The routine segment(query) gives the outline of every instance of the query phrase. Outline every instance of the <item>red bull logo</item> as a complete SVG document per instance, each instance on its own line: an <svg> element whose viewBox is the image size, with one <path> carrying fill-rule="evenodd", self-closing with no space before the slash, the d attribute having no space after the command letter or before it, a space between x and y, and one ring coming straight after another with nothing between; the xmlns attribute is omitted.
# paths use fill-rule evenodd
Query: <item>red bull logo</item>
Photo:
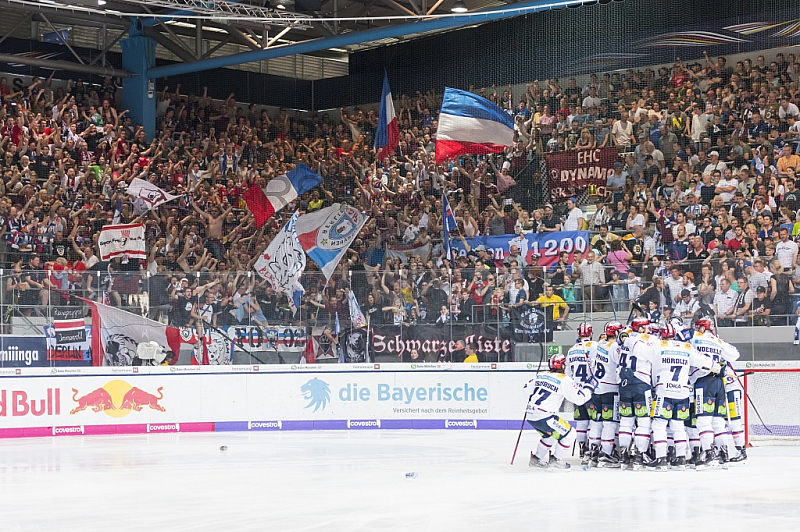
<svg viewBox="0 0 800 532"><path fill-rule="evenodd" d="M121 380L112 380L103 386L79 397L80 392L73 388L73 401L78 404L69 412L73 415L86 410L90 410L96 413L103 412L112 417L124 417L132 411L140 412L146 408L162 412L166 412L165 408L158 403L164 398L162 391L164 387L159 387L154 394L141 389Z"/></svg>

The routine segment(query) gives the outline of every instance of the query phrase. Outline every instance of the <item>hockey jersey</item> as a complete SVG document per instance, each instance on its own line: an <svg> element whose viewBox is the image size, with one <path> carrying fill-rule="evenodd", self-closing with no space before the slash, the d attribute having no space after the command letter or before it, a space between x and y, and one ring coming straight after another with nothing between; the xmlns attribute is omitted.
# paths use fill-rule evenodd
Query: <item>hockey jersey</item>
<svg viewBox="0 0 800 532"><path fill-rule="evenodd" d="M653 359L652 372L653 384L656 396L675 399L685 399L691 396L690 373L693 367L703 370L711 369L713 362L710 356L700 353L693 349L691 344L674 340L661 340L656 348L657 350Z"/></svg>
<svg viewBox="0 0 800 532"><path fill-rule="evenodd" d="M652 362L656 346L659 342L658 338L646 333L641 334L632 332L620 347L619 366L620 382L623 386L640 383L645 384L649 386L651 384Z"/></svg>
<svg viewBox="0 0 800 532"><path fill-rule="evenodd" d="M695 350L712 358L713 362L718 364L722 361L732 362L737 361L740 355L738 351L735 347L707 331L703 333L696 332L692 338L691 344ZM697 368L691 372L690 381L693 385L699 379L708 375L710 371Z"/></svg>
<svg viewBox="0 0 800 532"><path fill-rule="evenodd" d="M574 380L583 383L588 383L592 378L592 373L589 366L589 356L592 348L595 342L589 341L583 341L577 343L569 349L566 355L566 374Z"/></svg>
<svg viewBox="0 0 800 532"><path fill-rule="evenodd" d="M618 368L620 352L619 345L616 340L611 340L602 342L594 343L590 351L590 367L594 376L599 382L595 392L596 394L613 393L617 393L619 388L620 378L617 370Z"/></svg>
<svg viewBox="0 0 800 532"><path fill-rule="evenodd" d="M582 405L591 398L591 388L585 388L581 384L565 374L552 372L542 372L533 381L533 390L528 403L527 412L531 420L543 419L557 413L565 399L577 405Z"/></svg>

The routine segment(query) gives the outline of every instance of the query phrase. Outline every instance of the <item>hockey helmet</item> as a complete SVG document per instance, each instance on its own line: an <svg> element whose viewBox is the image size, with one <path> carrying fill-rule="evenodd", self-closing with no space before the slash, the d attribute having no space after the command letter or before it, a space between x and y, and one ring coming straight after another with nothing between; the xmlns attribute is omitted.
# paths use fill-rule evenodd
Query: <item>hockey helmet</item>
<svg viewBox="0 0 800 532"><path fill-rule="evenodd" d="M703 327L705 330L713 333L713 318L709 316L704 316L694 321L694 328L697 329Z"/></svg>
<svg viewBox="0 0 800 532"><path fill-rule="evenodd" d="M615 321L613 322L608 322L605 326L605 333L608 339L611 339L616 337L617 332L622 331L623 327L621 323Z"/></svg>
<svg viewBox="0 0 800 532"><path fill-rule="evenodd" d="M587 338L591 339L593 334L593 330L591 324L586 322L584 322L579 325L577 330L579 338L584 339L582 338Z"/></svg>
<svg viewBox="0 0 800 532"><path fill-rule="evenodd" d="M549 359L548 364L550 371L563 372L565 368L565 363L566 359L565 355L561 354L553 354Z"/></svg>
<svg viewBox="0 0 800 532"><path fill-rule="evenodd" d="M660 331L660 335L662 339L673 339L676 335L676 328L670 323L665 323L661 325Z"/></svg>
<svg viewBox="0 0 800 532"><path fill-rule="evenodd" d="M640 329L644 328L646 332L650 325L650 320L645 317L637 317L632 320L631 325L631 329L636 332L641 332Z"/></svg>

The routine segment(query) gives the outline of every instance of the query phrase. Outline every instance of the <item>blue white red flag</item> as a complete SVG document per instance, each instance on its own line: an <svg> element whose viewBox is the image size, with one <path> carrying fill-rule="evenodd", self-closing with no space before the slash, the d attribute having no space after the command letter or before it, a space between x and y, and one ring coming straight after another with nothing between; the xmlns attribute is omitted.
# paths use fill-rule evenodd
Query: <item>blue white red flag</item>
<svg viewBox="0 0 800 532"><path fill-rule="evenodd" d="M443 223L444 243L447 259L452 260L449 235L450 231L456 230L457 225L445 191L443 189L443 199L442 203L443 209Z"/></svg>
<svg viewBox="0 0 800 532"><path fill-rule="evenodd" d="M243 195L249 210L253 213L258 227L262 226L270 217L304 193L322 183L322 178L301 162L292 170L283 175L275 177L267 183L266 187L252 186Z"/></svg>
<svg viewBox="0 0 800 532"><path fill-rule="evenodd" d="M331 277L337 265L366 222L368 217L359 210L348 205L337 203L329 207L299 217L296 223L297 236L301 246L308 255L320 268L327 279Z"/></svg>
<svg viewBox="0 0 800 532"><path fill-rule="evenodd" d="M376 151L378 161L382 161L387 156L394 152L399 144L400 136L399 128L388 80L388 76L385 72L379 114L379 122L376 130L374 147Z"/></svg>
<svg viewBox="0 0 800 532"><path fill-rule="evenodd" d="M500 107L486 99L466 91L446 87L439 119L436 142L436 163L463 154L485 154L502 152L505 147L512 145L514 134L514 122L512 117Z"/></svg>

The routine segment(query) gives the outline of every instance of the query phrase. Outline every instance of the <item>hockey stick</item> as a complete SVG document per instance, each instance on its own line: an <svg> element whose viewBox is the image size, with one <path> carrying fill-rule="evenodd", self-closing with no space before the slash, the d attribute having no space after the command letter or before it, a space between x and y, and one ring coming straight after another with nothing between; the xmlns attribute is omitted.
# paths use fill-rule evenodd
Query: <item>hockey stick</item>
<svg viewBox="0 0 800 532"><path fill-rule="evenodd" d="M644 317L645 313L645 312L643 308L636 302L632 302L631 309L628 316L626 323L630 323L634 310L638 310ZM616 315L615 318L616 320Z"/></svg>
<svg viewBox="0 0 800 532"><path fill-rule="evenodd" d="M526 408L515 446L510 464L513 465L520 441L527 417L527 404ZM537 369L537 376L541 369L541 364L543 360L544 356L544 346L542 342L539 342L540 350L540 359L539 366Z"/></svg>
<svg viewBox="0 0 800 532"><path fill-rule="evenodd" d="M515 458L521 438L522 432L523 432L527 416L527 404L526 409L519 432L515 447L512 456L510 463L513 467Z"/></svg>

